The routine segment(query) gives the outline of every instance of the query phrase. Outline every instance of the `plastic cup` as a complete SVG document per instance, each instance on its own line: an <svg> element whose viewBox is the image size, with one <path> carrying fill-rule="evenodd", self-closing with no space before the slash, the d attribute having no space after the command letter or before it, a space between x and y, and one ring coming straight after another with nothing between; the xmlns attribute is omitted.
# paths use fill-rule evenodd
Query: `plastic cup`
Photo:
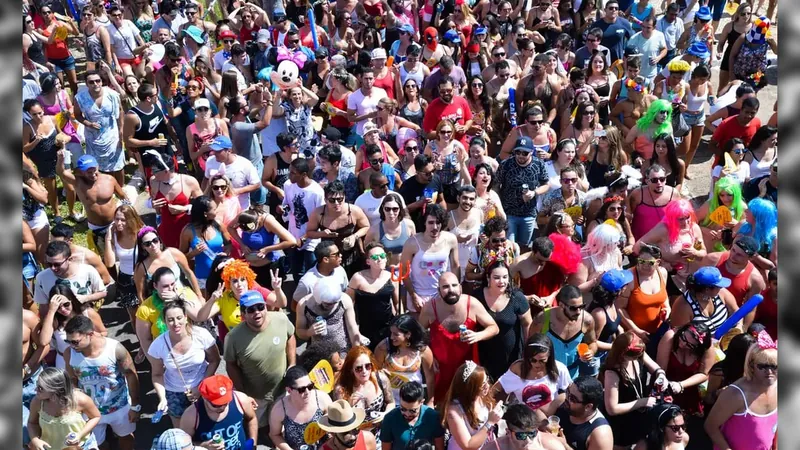
<svg viewBox="0 0 800 450"><path fill-rule="evenodd" d="M585 356L589 353L590 349L587 343L579 343L577 347L577 351L580 356Z"/></svg>
<svg viewBox="0 0 800 450"><path fill-rule="evenodd" d="M560 418L556 416L549 416L547 420L548 422L548 431L553 434L557 434L560 428Z"/></svg>

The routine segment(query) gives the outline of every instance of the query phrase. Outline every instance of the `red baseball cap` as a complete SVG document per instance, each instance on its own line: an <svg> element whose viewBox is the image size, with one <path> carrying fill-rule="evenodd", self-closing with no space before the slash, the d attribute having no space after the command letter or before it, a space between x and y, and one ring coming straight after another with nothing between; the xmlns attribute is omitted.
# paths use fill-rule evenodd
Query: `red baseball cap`
<svg viewBox="0 0 800 450"><path fill-rule="evenodd" d="M212 404L216 406L224 406L231 402L233 395L233 384L230 378L224 375L218 374L207 378L202 381L199 386L199 391L202 397L207 400Z"/></svg>
<svg viewBox="0 0 800 450"><path fill-rule="evenodd" d="M235 39L236 38L236 34L233 31L229 30L224 30L219 34L219 38L222 39L227 38L231 38Z"/></svg>

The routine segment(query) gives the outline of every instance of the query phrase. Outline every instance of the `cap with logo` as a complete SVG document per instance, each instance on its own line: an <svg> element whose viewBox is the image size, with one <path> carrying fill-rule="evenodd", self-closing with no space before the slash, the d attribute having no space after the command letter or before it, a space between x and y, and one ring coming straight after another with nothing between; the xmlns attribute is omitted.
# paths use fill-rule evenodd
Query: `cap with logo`
<svg viewBox="0 0 800 450"><path fill-rule="evenodd" d="M217 374L204 379L200 384L198 388L201 396L215 406L223 406L229 404L233 397L233 384L230 378L221 374Z"/></svg>
<svg viewBox="0 0 800 450"><path fill-rule="evenodd" d="M525 136L517 137L513 151L519 150L531 153L534 151L533 143L530 137Z"/></svg>
<svg viewBox="0 0 800 450"><path fill-rule="evenodd" d="M209 148L214 151L218 151L230 149L232 148L232 142L227 136L221 135L215 138L209 145Z"/></svg>
<svg viewBox="0 0 800 450"><path fill-rule="evenodd" d="M239 303L241 307L247 308L256 304L262 303L265 304L265 300L263 296L259 291L255 290L248 290L241 295Z"/></svg>
<svg viewBox="0 0 800 450"><path fill-rule="evenodd" d="M89 154L85 154L77 159L75 167L76 169L82 171L86 171L92 168L98 168L99 166L97 161L95 157Z"/></svg>

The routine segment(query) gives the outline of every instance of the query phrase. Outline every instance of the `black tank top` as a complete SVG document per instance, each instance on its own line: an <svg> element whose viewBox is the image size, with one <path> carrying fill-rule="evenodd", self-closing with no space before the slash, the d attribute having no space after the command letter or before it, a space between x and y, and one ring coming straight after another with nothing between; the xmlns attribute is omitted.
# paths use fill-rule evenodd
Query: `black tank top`
<svg viewBox="0 0 800 450"><path fill-rule="evenodd" d="M44 50L43 43L33 36L28 35L32 42L28 49L27 53L29 58L33 61L41 65L46 65L47 60L44 54Z"/></svg>
<svg viewBox="0 0 800 450"><path fill-rule="evenodd" d="M290 163L285 162L279 153L275 154L277 164L276 165L276 172L275 179L273 183L276 187L283 189L283 185L288 179ZM277 195L269 195L269 203L271 211L275 211L275 209L281 202Z"/></svg>
<svg viewBox="0 0 800 450"><path fill-rule="evenodd" d="M608 421L598 409L594 416L586 422L579 424L574 424L570 421L570 417L566 409L560 408L557 414L561 421L560 423L565 437L569 445L576 450L587 450L586 444L592 432L600 426L608 425Z"/></svg>
<svg viewBox="0 0 800 450"><path fill-rule="evenodd" d="M137 106L130 109L138 118L140 122L138 126L134 131L133 138L140 140L148 140L157 139L160 133L164 138L168 138L168 131L163 112L157 105L154 105L150 113L146 113ZM172 152L169 145L165 147L139 147L135 149L142 155L146 150L153 149L165 156L171 158ZM149 157L143 157L143 161L146 166L151 166L153 162Z"/></svg>

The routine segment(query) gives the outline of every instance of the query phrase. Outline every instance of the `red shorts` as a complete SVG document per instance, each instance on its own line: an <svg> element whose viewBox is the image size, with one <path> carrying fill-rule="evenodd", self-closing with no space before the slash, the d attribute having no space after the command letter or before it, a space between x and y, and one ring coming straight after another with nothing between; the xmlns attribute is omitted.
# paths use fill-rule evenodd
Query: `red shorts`
<svg viewBox="0 0 800 450"><path fill-rule="evenodd" d="M140 56L136 56L135 58L129 59L118 58L118 61L121 66L123 66L127 65L133 67L133 66L137 66L142 62L142 58Z"/></svg>

